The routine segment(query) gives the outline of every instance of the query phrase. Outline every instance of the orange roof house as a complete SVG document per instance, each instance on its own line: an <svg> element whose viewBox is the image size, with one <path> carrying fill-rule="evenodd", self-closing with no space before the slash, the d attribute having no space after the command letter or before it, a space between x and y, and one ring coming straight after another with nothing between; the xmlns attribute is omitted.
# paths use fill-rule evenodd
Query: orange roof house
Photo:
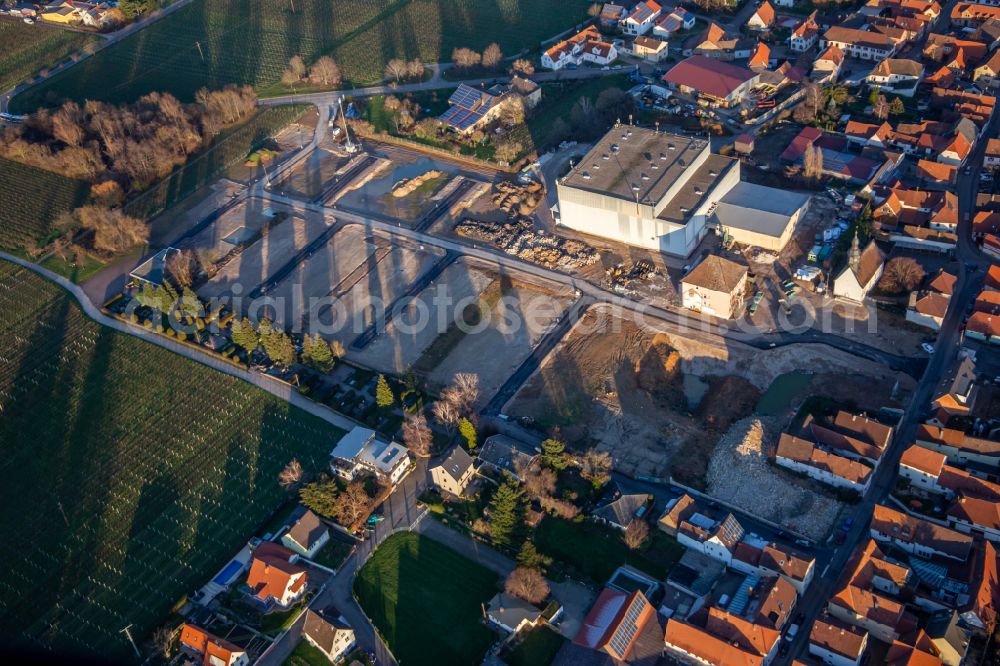
<svg viewBox="0 0 1000 666"><path fill-rule="evenodd" d="M759 42L757 45L755 50L748 63L749 68L753 70L758 69L766 69L770 66L771 49L765 42Z"/></svg>
<svg viewBox="0 0 1000 666"><path fill-rule="evenodd" d="M742 618L716 608L710 608L704 628L671 618L667 623L665 634L665 645L669 654L695 659L703 663L726 665L757 666L771 660L779 642L780 632L771 628L752 623Z"/></svg>
<svg viewBox="0 0 1000 666"><path fill-rule="evenodd" d="M242 666L249 663L249 659L245 650L194 625L186 623L182 626L180 640L181 647L202 656L204 666Z"/></svg>
<svg viewBox="0 0 1000 666"><path fill-rule="evenodd" d="M308 581L308 575L305 569L291 562L298 557L290 550L272 542L263 542L255 549L246 584L252 589L257 600L267 605L275 604L284 607L289 605L304 594Z"/></svg>
<svg viewBox="0 0 1000 666"><path fill-rule="evenodd" d="M582 626L573 641L575 645L606 653L618 660L626 659L632 647L645 625L656 612L639 590L630 594L610 588L605 588L585 618Z"/></svg>

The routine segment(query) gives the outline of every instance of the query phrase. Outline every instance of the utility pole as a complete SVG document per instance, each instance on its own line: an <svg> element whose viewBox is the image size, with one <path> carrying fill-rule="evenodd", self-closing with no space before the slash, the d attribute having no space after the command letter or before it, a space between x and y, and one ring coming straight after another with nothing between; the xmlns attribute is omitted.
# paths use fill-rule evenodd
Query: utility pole
<svg viewBox="0 0 1000 666"><path fill-rule="evenodd" d="M200 43L200 41L196 41L196 45L203 63L205 62L205 58Z"/></svg>
<svg viewBox="0 0 1000 666"><path fill-rule="evenodd" d="M58 501L57 504L61 514L67 527L71 527L61 501Z"/></svg>
<svg viewBox="0 0 1000 666"><path fill-rule="evenodd" d="M129 625L123 628L120 633L124 633L128 639L135 652L137 657L141 658L141 654L131 634L130 630L132 626L130 623Z"/></svg>

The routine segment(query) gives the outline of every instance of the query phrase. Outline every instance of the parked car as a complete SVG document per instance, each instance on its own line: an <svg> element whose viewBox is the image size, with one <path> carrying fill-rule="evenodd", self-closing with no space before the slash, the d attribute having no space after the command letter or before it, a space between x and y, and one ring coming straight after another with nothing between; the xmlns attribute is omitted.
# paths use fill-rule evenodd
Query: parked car
<svg viewBox="0 0 1000 666"><path fill-rule="evenodd" d="M925 342L921 344L921 348L927 353L930 354L934 354L935 349L934 346L928 343Z"/></svg>
<svg viewBox="0 0 1000 666"><path fill-rule="evenodd" d="M848 535L847 531L843 530L839 530L837 534L834 541L836 545L841 545L845 542Z"/></svg>

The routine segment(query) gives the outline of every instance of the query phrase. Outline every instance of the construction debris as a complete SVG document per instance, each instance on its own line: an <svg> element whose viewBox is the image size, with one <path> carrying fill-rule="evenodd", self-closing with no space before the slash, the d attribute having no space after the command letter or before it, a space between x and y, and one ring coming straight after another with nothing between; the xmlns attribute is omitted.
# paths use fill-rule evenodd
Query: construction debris
<svg viewBox="0 0 1000 666"><path fill-rule="evenodd" d="M422 174L411 179L402 179L393 185L392 192L392 196L398 198L403 198L411 194L422 185L430 181L445 176L444 172L437 170L430 170Z"/></svg>
<svg viewBox="0 0 1000 666"><path fill-rule="evenodd" d="M521 217L512 222L495 222L465 219L456 226L456 233L462 236L489 242L505 252L525 260L551 268L560 268L573 269L593 264L599 260L598 252L592 247L582 242L553 236L536 229L530 219Z"/></svg>
<svg viewBox="0 0 1000 666"><path fill-rule="evenodd" d="M544 195L542 186L538 183L531 183L527 185L521 185L508 181L500 181L495 184L495 191L492 198L493 204L499 209L513 217L524 216L530 216L540 203Z"/></svg>
<svg viewBox="0 0 1000 666"><path fill-rule="evenodd" d="M656 275L655 265L649 259L641 259L634 262L620 263L606 271L606 279L609 286L618 291L624 291L634 282L647 280Z"/></svg>

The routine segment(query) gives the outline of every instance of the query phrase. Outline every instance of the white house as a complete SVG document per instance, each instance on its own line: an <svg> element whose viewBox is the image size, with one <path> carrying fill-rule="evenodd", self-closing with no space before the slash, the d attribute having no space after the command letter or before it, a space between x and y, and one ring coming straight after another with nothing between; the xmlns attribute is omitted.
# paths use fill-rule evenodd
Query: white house
<svg viewBox="0 0 1000 666"><path fill-rule="evenodd" d="M307 558L313 558L329 540L329 530L311 510L307 510L296 522L281 538L282 543L291 550Z"/></svg>
<svg viewBox="0 0 1000 666"><path fill-rule="evenodd" d="M1000 503L990 500L985 500L973 497L959 497L954 500L947 510L947 517L949 524L957 530L968 534L974 531L980 533L986 539L995 543L1000 542Z"/></svg>
<svg viewBox="0 0 1000 666"><path fill-rule="evenodd" d="M496 594L489 602L486 613L490 622L510 634L515 634L524 629L536 625L541 617L542 611L533 605L517 597L502 591Z"/></svg>
<svg viewBox="0 0 1000 666"><path fill-rule="evenodd" d="M695 15L680 7L676 7L669 13L663 12L656 21L652 29L652 36L662 39L668 39L676 33L682 31L691 29L695 26L696 20Z"/></svg>
<svg viewBox="0 0 1000 666"><path fill-rule="evenodd" d="M432 480L437 486L451 495L462 496L475 472L473 460L470 455L461 446L455 446L445 459L430 469Z"/></svg>
<svg viewBox="0 0 1000 666"><path fill-rule="evenodd" d="M746 25L753 30L767 30L775 23L776 15L774 8L768 0L765 0L750 17L747 21Z"/></svg>
<svg viewBox="0 0 1000 666"><path fill-rule="evenodd" d="M682 545L728 565L732 562L733 552L745 533L744 529L732 514L727 514L723 520L717 521L702 513L695 513L678 526L677 540Z"/></svg>
<svg viewBox="0 0 1000 666"><path fill-rule="evenodd" d="M661 15L662 9L660 5L653 0L643 0L637 4L629 15L624 19L619 24L622 31L628 35L644 35L652 28L656 19Z"/></svg>
<svg viewBox="0 0 1000 666"><path fill-rule="evenodd" d="M776 464L798 472L823 483L839 488L851 489L863 495L868 487L874 469L857 461L816 448L811 442L783 433L780 439L775 458Z"/></svg>
<svg viewBox="0 0 1000 666"><path fill-rule="evenodd" d="M350 481L359 475L372 474L394 485L400 481L409 469L410 461L406 448L395 442L385 442L377 439L374 431L366 428L356 427L343 436L331 453L331 470L340 477Z"/></svg>
<svg viewBox="0 0 1000 666"><path fill-rule="evenodd" d="M305 594L308 584L308 572L296 563L298 555L292 551L276 543L266 541L259 544L255 550L246 583L253 593L252 598L266 607L277 606L285 609Z"/></svg>
<svg viewBox="0 0 1000 666"><path fill-rule="evenodd" d="M947 459L945 455L936 451L914 444L904 451L900 460L898 474L901 478L905 479L912 485L931 492L942 492L938 484L938 479L945 465Z"/></svg>
<svg viewBox="0 0 1000 666"><path fill-rule="evenodd" d="M616 47L611 43L606 41L595 26L591 25L568 39L560 42L546 50L541 56L541 65L547 69L559 70L571 65L579 65L586 61L601 66L608 65L616 60L618 56Z"/></svg>
<svg viewBox="0 0 1000 666"><path fill-rule="evenodd" d="M830 27L823 36L822 47L835 45L843 51L848 56L865 60L879 61L890 57L896 52L897 44L893 39L882 33L840 26Z"/></svg>
<svg viewBox="0 0 1000 666"><path fill-rule="evenodd" d="M356 647L356 638L354 630L342 615L333 608L327 608L319 611L306 608L302 635L308 643L320 650L332 663L336 663Z"/></svg>
<svg viewBox="0 0 1000 666"><path fill-rule="evenodd" d="M809 647L809 653L830 666L860 666L863 657L867 647L868 639L868 633L864 630L828 617L816 619L810 632Z"/></svg>
<svg viewBox="0 0 1000 666"><path fill-rule="evenodd" d="M903 551L927 559L937 556L963 562L967 561L973 548L973 541L972 537L925 519L910 515L884 505L875 505L870 526L870 534L872 538L881 543L891 544Z"/></svg>
<svg viewBox="0 0 1000 666"><path fill-rule="evenodd" d="M816 44L819 38L819 26L816 19L817 12L815 10L795 28L788 39L789 48L793 51L801 53L810 49Z"/></svg>
<svg viewBox="0 0 1000 666"><path fill-rule="evenodd" d="M709 255L700 263L681 279L682 304L685 308L723 318L732 318L740 309L744 301L748 274L748 268L717 255Z"/></svg>
<svg viewBox="0 0 1000 666"><path fill-rule="evenodd" d="M922 63L913 60L901 58L886 58L877 65L866 78L869 85L890 89L894 93L909 97L913 95L924 74L924 67Z"/></svg>
<svg viewBox="0 0 1000 666"><path fill-rule="evenodd" d="M863 251L860 250L857 234L855 234L848 257L848 263L834 279L833 290L834 296L862 303L881 276L884 266L884 256L872 239Z"/></svg>

